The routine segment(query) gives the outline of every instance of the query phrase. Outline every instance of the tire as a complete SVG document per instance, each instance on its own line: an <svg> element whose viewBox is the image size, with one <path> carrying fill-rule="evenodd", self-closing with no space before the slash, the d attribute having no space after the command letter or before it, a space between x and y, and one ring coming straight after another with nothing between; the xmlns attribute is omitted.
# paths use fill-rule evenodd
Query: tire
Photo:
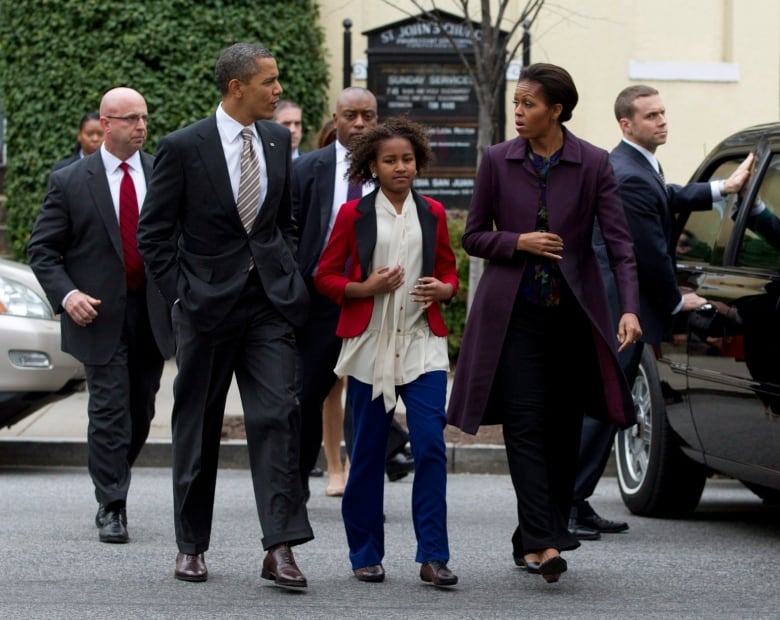
<svg viewBox="0 0 780 620"><path fill-rule="evenodd" d="M644 347L638 373L632 391L639 424L618 432L615 439L615 450L619 487L624 504L633 514L652 517L682 517L690 514L698 505L707 476L706 468L686 457L680 448L680 441L668 423L663 395L655 359L651 347Z"/></svg>

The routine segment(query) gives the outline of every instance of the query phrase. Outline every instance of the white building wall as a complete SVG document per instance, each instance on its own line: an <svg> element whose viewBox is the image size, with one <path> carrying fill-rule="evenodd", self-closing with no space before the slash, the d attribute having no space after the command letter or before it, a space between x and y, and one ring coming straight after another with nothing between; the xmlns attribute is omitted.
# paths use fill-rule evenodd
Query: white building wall
<svg viewBox="0 0 780 620"><path fill-rule="evenodd" d="M556 0L548 0L532 30L531 62L551 62L565 67L573 76L581 99L568 126L575 134L610 150L621 137L612 110L616 94L627 85L645 83L659 89L668 110L669 142L657 151L670 181L685 182L703 156L728 134L750 125L780 120L780 3L776 0ZM330 109L342 85L342 61L343 19L352 19L352 62L366 62L367 39L361 33L420 13L409 0L393 0L393 6L381 0L320 0L320 9L331 68ZM515 83L509 82L506 95L507 137L513 137L511 106ZM458 5L448 0L438 0L436 7L459 15ZM515 19L526 0L509 3L508 19ZM474 0L470 4L478 10L480 2ZM432 2L424 0L425 6L432 9ZM352 79L356 86L365 82Z"/></svg>

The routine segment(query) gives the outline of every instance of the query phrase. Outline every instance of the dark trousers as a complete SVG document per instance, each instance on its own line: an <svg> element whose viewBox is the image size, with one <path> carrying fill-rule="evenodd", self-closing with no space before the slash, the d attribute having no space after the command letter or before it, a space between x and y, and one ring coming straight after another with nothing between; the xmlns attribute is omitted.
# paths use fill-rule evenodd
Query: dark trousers
<svg viewBox="0 0 780 620"><path fill-rule="evenodd" d="M579 516L590 516L595 513L588 501L602 476L608 462L617 428L612 424L585 416L583 423L571 513L572 518ZM618 357L621 367L631 386L636 378L644 344L640 341L619 353Z"/></svg>
<svg viewBox="0 0 780 620"><path fill-rule="evenodd" d="M577 306L545 308L529 304L519 299L515 305L505 341L497 376L498 399L504 412L504 437L510 473L517 499L518 525L512 539L514 554L519 555L551 548L562 550L577 548L580 544L567 527L573 489L588 376L582 363L596 363L590 324Z"/></svg>
<svg viewBox="0 0 780 620"><path fill-rule="evenodd" d="M293 329L267 299L257 276L253 274L234 309L218 327L206 334L198 330L197 320L175 305L173 318L177 339L178 374L174 386L174 402L172 419L173 453L174 515L177 546L182 553L199 554L209 548L220 441L226 396L235 372L243 408L254 494L263 534L262 545L266 549L280 543L299 544L312 538L298 471L300 419L294 387L295 349Z"/></svg>
<svg viewBox="0 0 780 620"><path fill-rule="evenodd" d="M155 411L155 396L159 388L164 361L157 347L151 330L145 299L144 288L128 295L123 329L117 349L106 365L85 365L89 393L88 412L88 469L94 484L97 501L104 505L126 501L131 476L130 470L146 441Z"/></svg>
<svg viewBox="0 0 780 620"><path fill-rule="evenodd" d="M417 544L416 561L420 563L433 560L449 561L449 553L446 523L446 450L443 437L443 430L446 424L445 403L447 377L443 370L423 374L411 383L396 387L397 394L402 397L406 405L411 447L415 463L415 473L412 490L412 515ZM383 397L371 400L372 386L348 377L348 397L352 404L354 425L353 448L349 477L342 502L342 512L353 569L380 564L384 556L383 490L385 461L384 454L393 413L385 413Z"/></svg>
<svg viewBox="0 0 780 620"><path fill-rule="evenodd" d="M310 291L311 301L307 323L297 331L296 391L300 406L301 418L300 457L299 468L303 488L308 489L309 472L315 467L321 449L323 429L322 420L322 404L337 380L334 370L341 348L341 339L336 336L336 328L341 307L315 291Z"/></svg>

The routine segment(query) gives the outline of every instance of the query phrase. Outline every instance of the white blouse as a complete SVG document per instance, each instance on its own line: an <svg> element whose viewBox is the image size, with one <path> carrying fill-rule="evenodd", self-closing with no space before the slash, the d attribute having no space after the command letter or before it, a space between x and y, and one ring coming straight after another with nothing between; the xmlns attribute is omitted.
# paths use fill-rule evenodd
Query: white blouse
<svg viewBox="0 0 780 620"><path fill-rule="evenodd" d="M383 396L386 412L395 408L397 398L395 386L410 383L424 373L439 370L449 371L446 337L434 335L429 326L421 303L413 301L410 293L422 271L422 234L415 203L410 191L399 214L380 188L376 198L377 241L369 268L403 266L405 274L405 283L393 292L375 296L372 315L367 329L357 337L344 339L338 362L334 371L339 377L348 375L373 386L372 399Z"/></svg>

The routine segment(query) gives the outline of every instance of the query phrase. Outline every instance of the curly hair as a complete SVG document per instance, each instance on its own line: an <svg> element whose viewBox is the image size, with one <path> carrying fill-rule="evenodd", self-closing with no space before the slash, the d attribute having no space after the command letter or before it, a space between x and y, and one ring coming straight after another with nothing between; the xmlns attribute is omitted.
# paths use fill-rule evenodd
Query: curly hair
<svg viewBox="0 0 780 620"><path fill-rule="evenodd" d="M377 183L371 172L370 163L376 161L379 148L384 141L394 138L403 138L408 140L412 146L415 157L418 176L429 164L433 158L426 130L423 126L403 116L389 118L355 139L350 154L350 164L347 175L350 182L363 185L368 182Z"/></svg>

